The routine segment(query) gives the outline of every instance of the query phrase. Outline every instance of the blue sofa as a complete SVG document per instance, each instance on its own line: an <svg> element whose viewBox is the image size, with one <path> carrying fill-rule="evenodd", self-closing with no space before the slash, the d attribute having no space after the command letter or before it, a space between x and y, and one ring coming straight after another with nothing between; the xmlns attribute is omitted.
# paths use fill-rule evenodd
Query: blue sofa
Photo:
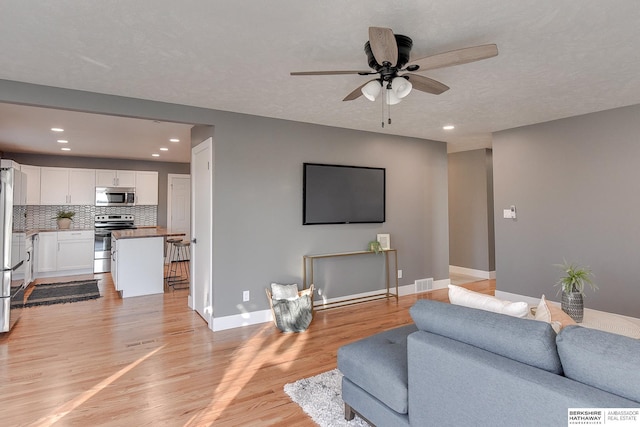
<svg viewBox="0 0 640 427"><path fill-rule="evenodd" d="M343 373L342 396L345 403L345 419L352 419L356 413L374 426L515 426L568 425L568 408L640 408L640 341L623 336L577 326L568 326L557 335L549 324L430 300L419 300L409 311L416 325L408 325L381 333L341 347L338 352L338 368Z"/></svg>

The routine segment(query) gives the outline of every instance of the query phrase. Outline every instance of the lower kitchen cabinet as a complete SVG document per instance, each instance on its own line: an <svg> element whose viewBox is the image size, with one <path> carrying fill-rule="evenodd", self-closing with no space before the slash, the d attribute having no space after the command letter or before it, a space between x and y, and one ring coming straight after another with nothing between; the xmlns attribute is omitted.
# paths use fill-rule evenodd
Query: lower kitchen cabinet
<svg viewBox="0 0 640 427"><path fill-rule="evenodd" d="M147 238L125 238L112 240L112 263L111 272L116 290L120 292L122 298L164 293L163 273L164 263L164 237L149 237Z"/></svg>
<svg viewBox="0 0 640 427"><path fill-rule="evenodd" d="M52 276L59 275L89 273L93 272L94 256L94 234L93 230L68 230L70 231L47 232L41 232L38 234L37 255L37 271L40 276Z"/></svg>
<svg viewBox="0 0 640 427"><path fill-rule="evenodd" d="M40 232L37 237L37 248L36 252L37 256L36 269L38 273L45 273L57 271L57 232Z"/></svg>

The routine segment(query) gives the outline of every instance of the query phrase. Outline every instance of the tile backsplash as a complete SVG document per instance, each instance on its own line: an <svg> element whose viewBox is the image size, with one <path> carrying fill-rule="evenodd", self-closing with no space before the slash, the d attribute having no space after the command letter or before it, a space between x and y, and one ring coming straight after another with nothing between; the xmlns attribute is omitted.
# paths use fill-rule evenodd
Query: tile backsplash
<svg viewBox="0 0 640 427"><path fill-rule="evenodd" d="M24 227L19 227L16 223L13 228L28 229L56 229L57 225L55 217L58 211L63 210L76 212L72 222L71 228L78 229L86 229L94 227L94 219L95 215L113 214L126 214L135 215L135 226L153 226L157 225L157 206L110 207L98 207L91 205L29 205L13 207L24 211L19 213L13 218L24 218Z"/></svg>

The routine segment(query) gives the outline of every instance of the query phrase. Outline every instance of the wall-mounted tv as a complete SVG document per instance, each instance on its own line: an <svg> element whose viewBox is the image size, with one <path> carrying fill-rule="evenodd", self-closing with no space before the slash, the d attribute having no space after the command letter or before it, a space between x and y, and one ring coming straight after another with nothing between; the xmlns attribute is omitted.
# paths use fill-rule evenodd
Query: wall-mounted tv
<svg viewBox="0 0 640 427"><path fill-rule="evenodd" d="M303 182L303 225L322 224L377 223L385 223L385 169L381 168L310 163L304 163Z"/></svg>

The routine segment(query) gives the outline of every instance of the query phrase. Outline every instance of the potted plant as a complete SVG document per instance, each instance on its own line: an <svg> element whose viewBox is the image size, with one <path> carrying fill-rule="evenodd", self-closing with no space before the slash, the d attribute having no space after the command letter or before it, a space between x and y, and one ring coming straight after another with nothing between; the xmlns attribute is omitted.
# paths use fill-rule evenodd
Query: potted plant
<svg viewBox="0 0 640 427"><path fill-rule="evenodd" d="M368 244L368 251L374 252L377 254L381 253L383 250L381 246L380 242L376 241L370 241Z"/></svg>
<svg viewBox="0 0 640 427"><path fill-rule="evenodd" d="M69 229L72 219L75 214L75 212L71 211L66 211L62 210L57 212L57 214L55 218L53 218L57 220L57 224L59 229Z"/></svg>
<svg viewBox="0 0 640 427"><path fill-rule="evenodd" d="M562 300L561 304L562 310L568 314L573 320L579 323L583 321L584 307L583 300L585 285L588 285L593 290L599 289L592 279L594 275L588 267L580 267L573 263L569 263L565 260L563 264L556 265L563 270L564 274L555 285L559 286L562 293Z"/></svg>

